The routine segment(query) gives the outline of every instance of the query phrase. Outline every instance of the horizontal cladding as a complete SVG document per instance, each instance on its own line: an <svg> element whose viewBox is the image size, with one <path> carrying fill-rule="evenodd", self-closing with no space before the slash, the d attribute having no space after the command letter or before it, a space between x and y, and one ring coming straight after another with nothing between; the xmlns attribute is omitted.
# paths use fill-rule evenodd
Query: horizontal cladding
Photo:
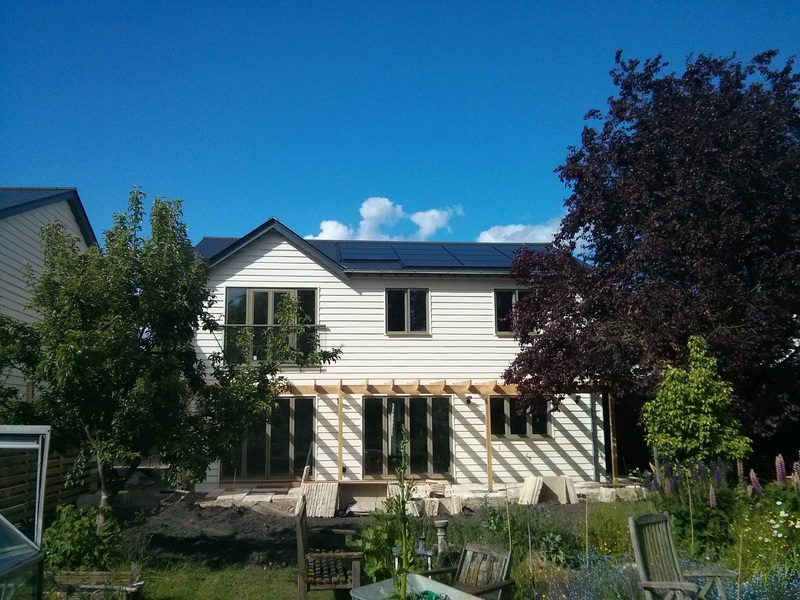
<svg viewBox="0 0 800 600"><path fill-rule="evenodd" d="M275 232L271 232L214 267L210 284L215 287L218 303L211 311L221 320L224 312L225 287L275 288L312 287L319 289L319 321L323 326L321 337L324 347L342 347L343 351L340 361L324 368L324 376L334 378L428 378L437 379L464 378L483 379L498 378L517 352L518 344L511 337L498 337L494 331L494 289L513 287L506 278L415 278L411 277L359 278L344 282L296 249ZM385 331L385 288L429 288L430 308L430 335L418 336L387 335ZM218 350L223 336L219 334L198 334L198 344L206 353ZM320 370L292 374L293 381L302 382L321 377Z"/></svg>
<svg viewBox="0 0 800 600"><path fill-rule="evenodd" d="M26 265L29 265L35 274L41 273L43 262L43 256L40 232L45 225L54 221L60 221L67 232L79 238L78 246L82 251L86 247L77 224L67 202L63 201L0 219L0 290L0 312L5 315L26 322L32 322L38 319L36 313L25 307L32 297L26 282ZM21 395L25 393L24 378L18 371L12 370L6 384L16 388Z"/></svg>
<svg viewBox="0 0 800 600"><path fill-rule="evenodd" d="M590 399L589 394L581 394L581 404L570 407L565 404L563 410L553 415L552 438L492 438L493 482L498 483L518 483L531 474L569 476L578 481L592 480L596 477L591 434ZM466 401L466 396L449 396L452 410L453 444L453 473L457 483L485 484L487 468L484 403L479 400ZM317 399L316 478L322 480L336 479L338 471L338 396L321 396ZM344 395L343 428L343 442L342 463L345 468L345 479L355 480L362 478L362 425L363 396ZM604 463L601 411L599 400L595 407L595 424L596 446L593 451L598 452L598 468Z"/></svg>

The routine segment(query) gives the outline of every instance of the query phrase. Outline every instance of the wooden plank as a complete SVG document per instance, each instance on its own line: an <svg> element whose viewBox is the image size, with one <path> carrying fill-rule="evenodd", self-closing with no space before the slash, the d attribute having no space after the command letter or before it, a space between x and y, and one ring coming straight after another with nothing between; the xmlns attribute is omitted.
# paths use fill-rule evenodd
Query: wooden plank
<svg viewBox="0 0 800 600"><path fill-rule="evenodd" d="M329 518L335 516L338 505L339 482L307 482L305 488L305 492L307 503L307 513L309 517L322 517Z"/></svg>

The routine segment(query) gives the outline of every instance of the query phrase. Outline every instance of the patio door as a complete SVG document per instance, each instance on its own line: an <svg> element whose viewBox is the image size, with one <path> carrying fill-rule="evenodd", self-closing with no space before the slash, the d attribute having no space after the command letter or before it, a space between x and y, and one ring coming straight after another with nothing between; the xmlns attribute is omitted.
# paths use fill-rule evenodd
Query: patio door
<svg viewBox="0 0 800 600"><path fill-rule="evenodd" d="M222 465L222 478L246 480L288 479L301 477L304 468L307 463L313 467L313 453L314 431L313 427L314 411L313 398L279 398L270 423L264 418L252 424L248 431L236 460Z"/></svg>
<svg viewBox="0 0 800 600"><path fill-rule="evenodd" d="M445 476L451 473L451 444L450 399L446 397L368 397L364 399L363 416L364 458L364 474L368 476L392 476L399 463L401 434L403 426L408 432L409 472L416 475Z"/></svg>

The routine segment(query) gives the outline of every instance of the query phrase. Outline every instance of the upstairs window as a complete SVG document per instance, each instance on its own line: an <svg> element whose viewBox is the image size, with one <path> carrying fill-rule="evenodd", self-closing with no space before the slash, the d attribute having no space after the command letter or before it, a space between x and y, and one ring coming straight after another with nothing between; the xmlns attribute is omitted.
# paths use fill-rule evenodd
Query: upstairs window
<svg viewBox="0 0 800 600"><path fill-rule="evenodd" d="M512 334L512 319L513 309L517 302L528 293L524 290L495 290L494 294L495 314L495 325L496 333L501 334Z"/></svg>
<svg viewBox="0 0 800 600"><path fill-rule="evenodd" d="M386 289L386 332L392 334L421 334L428 333L428 289Z"/></svg>
<svg viewBox="0 0 800 600"><path fill-rule="evenodd" d="M317 324L317 289L265 289L227 288L225 308L225 356L227 361L240 363L245 361L248 356L254 361L266 359L271 337L278 330L281 304L284 299L291 298L297 301L299 312L299 327L287 340L290 346L306 353L314 352Z"/></svg>
<svg viewBox="0 0 800 600"><path fill-rule="evenodd" d="M491 397L490 402L491 434L495 436L549 436L550 417L548 413L536 414L525 413L519 414L516 408L516 399L507 397Z"/></svg>

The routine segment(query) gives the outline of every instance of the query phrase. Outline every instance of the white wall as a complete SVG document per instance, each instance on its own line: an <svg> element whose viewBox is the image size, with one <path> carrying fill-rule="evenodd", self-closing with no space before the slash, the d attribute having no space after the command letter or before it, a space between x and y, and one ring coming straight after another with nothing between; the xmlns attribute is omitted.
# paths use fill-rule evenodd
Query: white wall
<svg viewBox="0 0 800 600"><path fill-rule="evenodd" d="M40 234L41 228L54 221L60 221L64 226L66 231L79 239L79 248L83 251L86 247L81 231L66 200L0 219L0 313L30 324L38 319L37 313L25 307L30 301L31 295L25 280L25 265L29 263L35 274L40 274L43 264L43 255ZM15 371L11 373L7 383L16 387L24 395L24 381L20 373Z"/></svg>
<svg viewBox="0 0 800 600"><path fill-rule="evenodd" d="M511 337L494 334L494 290L515 287L509 279L496 277L354 277L347 283L341 280L288 243L280 234L271 231L214 267L209 284L216 292L215 318L224 323L225 287L260 288L318 288L319 322L325 326L321 336L324 347L342 346L342 357L334 364L321 369L291 370L286 373L295 386L317 382L358 384L368 379L373 383L389 381L430 383L445 380L451 383L470 379L475 383L499 379L518 351L518 343ZM493 440L493 469L495 482L521 481L526 474L567 475L580 479L592 479L595 474L591 453L589 394L580 394L581 402L565 401L562 412L553 414L552 438L500 438ZM482 401L467 404L465 397L451 396L454 474L458 483L486 482L486 463L484 405ZM392 336L385 333L385 288L428 287L430 304L429 336ZM320 395L316 401L316 478L336 479L338 472L338 396ZM362 442L361 437L363 396L345 395L343 464L347 469L345 479L361 479ZM221 350L222 334L198 333L198 346L202 356ZM601 412L599 401L595 413L599 431L598 452L603 452ZM218 481L210 471L207 484L212 487Z"/></svg>

